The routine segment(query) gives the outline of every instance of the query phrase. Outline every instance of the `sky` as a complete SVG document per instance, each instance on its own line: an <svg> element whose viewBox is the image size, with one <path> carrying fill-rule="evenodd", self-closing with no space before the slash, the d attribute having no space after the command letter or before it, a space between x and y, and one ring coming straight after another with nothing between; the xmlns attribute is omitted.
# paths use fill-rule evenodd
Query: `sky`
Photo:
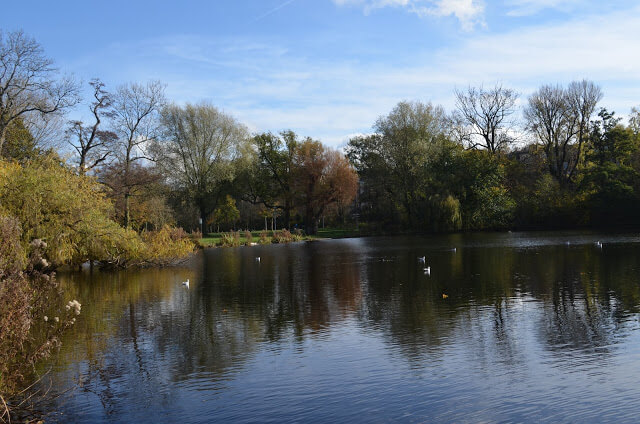
<svg viewBox="0 0 640 424"><path fill-rule="evenodd" d="M602 87L605 95L600 105L623 116L640 103L640 5L637 0L376 0L280 0L120 1L23 1L4 4L0 25L3 32L21 29L37 40L63 73L70 73L85 84L87 102L90 94L87 81L98 76L110 89L127 82L164 81L168 98L178 104L208 102L236 118L254 132L291 130L335 147L344 146L352 135L372 132L376 118L389 113L400 100L417 100L441 105L450 111L455 107L453 89L500 84L519 92L521 105L541 84L566 84L574 80L590 79ZM86 112L86 105L71 113L79 116Z"/></svg>

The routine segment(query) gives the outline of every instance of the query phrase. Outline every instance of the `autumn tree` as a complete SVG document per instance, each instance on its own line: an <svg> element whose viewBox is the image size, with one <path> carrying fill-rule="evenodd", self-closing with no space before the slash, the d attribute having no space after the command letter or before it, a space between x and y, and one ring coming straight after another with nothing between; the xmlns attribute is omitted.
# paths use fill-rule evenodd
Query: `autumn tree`
<svg viewBox="0 0 640 424"><path fill-rule="evenodd" d="M46 57L41 46L32 38L26 35L21 31L6 33L0 32L0 151L4 145L8 129L14 120L21 119L26 123L29 115L50 115L60 113L79 102L77 84L70 78L59 78L58 71L53 65L53 61Z"/></svg>
<svg viewBox="0 0 640 424"><path fill-rule="evenodd" d="M111 104L111 99L109 93L105 91L103 83L99 79L94 79L89 83L93 89L93 100L89 108L93 118L93 124L87 125L78 120L70 122L70 126L66 132L66 140L73 148L77 152L78 170L78 174L84 174L104 162L112 153L113 145L117 137L115 132L101 129L102 119L112 117L114 113L110 110Z"/></svg>
<svg viewBox="0 0 640 424"><path fill-rule="evenodd" d="M197 207L203 224L207 222L207 217L216 207L225 194L226 185L234 179L239 167L243 166L244 160L249 160L251 153L248 144L248 136L246 128L229 115L225 114L209 103L179 105L172 104L162 110L163 139L155 145L155 152L159 165L173 186L184 193Z"/></svg>
<svg viewBox="0 0 640 424"><path fill-rule="evenodd" d="M295 191L304 214L305 231L309 234L317 234L319 219L327 208L336 204L347 204L353 201L357 192L358 184L357 174L350 164L346 157L339 152L325 147L318 141L307 140L300 144L296 149L294 158L295 164Z"/></svg>
<svg viewBox="0 0 640 424"><path fill-rule="evenodd" d="M592 116L598 103L602 97L602 90L592 82L584 80L579 82L573 82L567 87L544 85L529 98L524 114L528 127L542 146L546 155L549 172L562 184L567 184L572 178L583 157L583 150L585 142L589 136L590 122Z"/></svg>
<svg viewBox="0 0 640 424"><path fill-rule="evenodd" d="M494 154L505 149L515 141L511 131L515 124L513 117L516 110L515 105L518 95L514 90L506 88L500 85L489 89L469 87L465 91L457 90L455 92L457 113L460 120L468 131L467 136L468 145L472 148L480 147Z"/></svg>
<svg viewBox="0 0 640 424"><path fill-rule="evenodd" d="M113 168L122 186L123 208L123 224L127 229L130 224L130 199L136 187L145 183L146 179L134 178L134 165L150 158L147 152L151 143L156 139L160 132L160 124L159 113L165 102L164 85L157 81L152 81L145 84L131 83L120 86L112 96L112 110L111 129L115 135L116 161ZM105 180L106 185L110 182Z"/></svg>

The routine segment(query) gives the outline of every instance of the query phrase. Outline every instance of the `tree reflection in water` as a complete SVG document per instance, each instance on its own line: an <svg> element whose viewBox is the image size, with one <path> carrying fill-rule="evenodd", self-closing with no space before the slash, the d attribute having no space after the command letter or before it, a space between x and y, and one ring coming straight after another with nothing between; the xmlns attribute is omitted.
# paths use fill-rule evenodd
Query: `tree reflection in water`
<svg viewBox="0 0 640 424"><path fill-rule="evenodd" d="M198 390L200 401L216 403L251 386L251 377L243 375L249 369L270 373L281 364L302 366L300 371L287 369L287 375L312 377L314 366L331 371L331 365L289 359L294 355L311 358L326 350L334 352L335 367L358 363L358 357L389 369L377 370L388 376L406 364L404 380L440 378L450 392L462 396L461 390L479 390L491 381L525 381L531 387L565 360L577 371L606 366L617 345L623 344L638 325L640 258L638 240L622 237L598 250L593 248L588 235L534 234L457 235L434 237L357 239L247 248L207 250L185 268L59 275L70 298L77 298L83 305L83 314L54 361L53 384L58 390L68 386L73 376L80 376L82 384L61 407L65 412L99 421L108 416L139 418L131 409L157 417L175 417L194 413L188 394ZM324 375L312 384L339 384L356 376ZM426 276L416 258L425 255L433 272ZM273 380L274 391L302 382ZM359 341L348 349L328 344L350 339ZM189 290L180 285L187 277L193 282ZM564 244L565 237L574 237L570 248ZM438 418L435 409L423 417ZM467 389L453 389L457 385L467 385Z"/></svg>

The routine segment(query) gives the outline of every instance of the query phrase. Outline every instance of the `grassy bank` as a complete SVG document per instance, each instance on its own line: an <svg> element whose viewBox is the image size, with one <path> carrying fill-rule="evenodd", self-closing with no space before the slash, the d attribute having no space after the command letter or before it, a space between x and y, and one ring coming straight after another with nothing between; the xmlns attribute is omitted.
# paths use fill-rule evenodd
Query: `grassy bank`
<svg viewBox="0 0 640 424"><path fill-rule="evenodd" d="M323 239L331 239L366 236L370 234L353 229L325 228L327 229L320 229L316 235L307 235L291 233L291 238L281 230L274 231L270 231L232 232L209 233L198 241L201 247L227 247L252 245L252 243L259 244L274 244L298 241L309 241ZM233 243L229 242L233 239Z"/></svg>

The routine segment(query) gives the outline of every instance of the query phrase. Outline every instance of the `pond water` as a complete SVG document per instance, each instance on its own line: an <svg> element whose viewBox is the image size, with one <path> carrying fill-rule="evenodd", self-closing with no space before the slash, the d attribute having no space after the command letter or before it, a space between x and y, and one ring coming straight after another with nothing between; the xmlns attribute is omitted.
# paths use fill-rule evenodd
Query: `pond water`
<svg viewBox="0 0 640 424"><path fill-rule="evenodd" d="M75 327L64 337L62 350L45 365L55 393L70 389L55 400L47 422L192 422L516 422L637 422L640 409L640 234L555 233L493 233L439 236L350 239L203 251L184 267L133 271L59 274L69 299L77 298L84 306ZM423 256L431 274L426 274L418 258ZM180 284L189 277L189 289Z"/></svg>

